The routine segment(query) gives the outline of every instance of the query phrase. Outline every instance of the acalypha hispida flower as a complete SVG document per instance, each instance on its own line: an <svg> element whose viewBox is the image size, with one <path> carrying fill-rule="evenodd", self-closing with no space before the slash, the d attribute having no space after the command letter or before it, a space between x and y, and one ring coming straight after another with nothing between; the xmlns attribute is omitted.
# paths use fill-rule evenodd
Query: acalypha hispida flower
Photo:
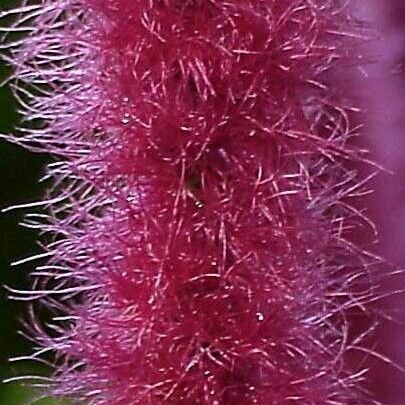
<svg viewBox="0 0 405 405"><path fill-rule="evenodd" d="M2 16L10 21L3 45L5 59L14 69L12 84L26 125L9 139L30 149L51 154L55 159L46 169L52 185L42 203L43 213L29 216L27 225L41 228L45 242L31 292L9 288L11 296L40 302L52 311L53 320L44 324L34 318L29 329L37 344L34 360L49 352L54 353L54 372L42 384L47 393L92 405L178 404L187 405L316 405L371 404L361 385L367 366L357 358L374 352L365 345L371 326L359 331L368 301L373 300L372 269L380 260L359 244L356 234L375 228L358 202L368 191L369 175L360 175L359 166L370 163L361 141L361 115L350 90L351 73L361 61L361 45L367 28L344 0L46 0L25 2Z"/></svg>

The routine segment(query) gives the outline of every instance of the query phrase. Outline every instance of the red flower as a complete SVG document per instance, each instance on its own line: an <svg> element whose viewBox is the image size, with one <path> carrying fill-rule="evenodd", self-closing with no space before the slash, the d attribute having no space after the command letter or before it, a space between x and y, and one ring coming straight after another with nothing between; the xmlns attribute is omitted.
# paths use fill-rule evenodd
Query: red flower
<svg viewBox="0 0 405 405"><path fill-rule="evenodd" d="M30 35L9 44L9 59L15 67L15 87L26 119L32 125L13 141L58 157L47 169L54 182L47 201L48 217L42 228L53 236L46 249L50 256L48 265L37 268L37 291L32 293L59 315L49 327L34 327L38 344L57 353L56 368L49 390L54 395L67 395L90 404L216 404L329 404L370 403L361 393L362 366L348 366L348 353L361 350L362 339L354 335L349 320L356 308L362 312L369 297L367 273L374 259L353 243L353 231L369 224L363 213L352 204L363 193L366 182L358 178L353 161L365 159L363 151L352 140L358 126L350 121L355 111L344 88L350 65L356 64L357 41L363 34L362 22L350 15L344 1L306 0L56 0L19 8L21 13L13 28L28 30Z"/></svg>

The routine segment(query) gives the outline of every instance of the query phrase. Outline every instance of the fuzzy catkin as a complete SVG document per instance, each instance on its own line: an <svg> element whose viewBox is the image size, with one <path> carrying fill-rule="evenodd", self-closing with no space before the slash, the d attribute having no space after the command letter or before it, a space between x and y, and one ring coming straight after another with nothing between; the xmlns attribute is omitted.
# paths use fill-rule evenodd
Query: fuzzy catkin
<svg viewBox="0 0 405 405"><path fill-rule="evenodd" d="M33 324L32 331L40 348L56 352L55 370L46 390L52 395L70 397L90 405L181 404L187 405L368 404L360 389L365 370L347 362L351 352L366 352L361 343L367 333L353 335L350 321L354 311L362 311L371 294L367 285L371 265L377 259L354 244L353 231L373 226L354 201L365 192L366 180L359 179L353 162L365 160L364 150L350 139L358 133L356 110L342 86L348 70L357 63L356 46L363 33L363 25L352 16L345 0L47 0L39 4L27 2L7 16L18 15L9 30L7 59L15 68L14 88L25 120L31 123L11 140L34 150L48 152L57 159L47 170L54 183L45 202L47 217L28 218L27 226L40 226L48 242L44 252L49 261L35 270L36 290L24 293L41 301L57 315L50 325ZM11 34L26 31L24 39ZM11 291L17 298L25 292Z"/></svg>

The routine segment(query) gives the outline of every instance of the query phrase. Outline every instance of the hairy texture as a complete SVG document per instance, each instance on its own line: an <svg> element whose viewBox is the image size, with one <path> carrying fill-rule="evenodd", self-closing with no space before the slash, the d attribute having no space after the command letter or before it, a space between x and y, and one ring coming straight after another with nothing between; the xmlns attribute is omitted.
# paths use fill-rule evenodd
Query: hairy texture
<svg viewBox="0 0 405 405"><path fill-rule="evenodd" d="M34 291L11 291L17 298L39 300L52 310L55 319L44 327L34 322L31 330L40 348L33 359L49 351L56 352L54 375L46 381L48 392L94 405L177 404L191 405L370 404L361 391L365 363L355 364L351 353L374 353L361 345L369 332L359 331L353 319L374 296L369 285L371 268L378 259L354 244L354 235L374 226L353 201L366 192L367 178L359 179L353 162L367 159L352 137L358 134L358 122L344 82L349 68L357 64L357 43L364 33L361 24L350 14L344 0L50 0L27 3L5 15L13 19L4 48L8 49L7 59L15 68L14 87L27 125L12 141L36 151L46 151L58 159L47 168L53 184L45 201L47 215L30 215L25 225L42 229L47 243L41 256L49 260L35 269Z"/></svg>

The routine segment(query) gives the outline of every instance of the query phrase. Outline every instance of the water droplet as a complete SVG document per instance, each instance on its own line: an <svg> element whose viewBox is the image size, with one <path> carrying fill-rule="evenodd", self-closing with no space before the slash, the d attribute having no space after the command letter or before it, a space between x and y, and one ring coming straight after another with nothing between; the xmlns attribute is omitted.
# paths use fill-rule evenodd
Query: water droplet
<svg viewBox="0 0 405 405"><path fill-rule="evenodd" d="M125 113L122 119L121 120L122 123L124 124L128 124L130 120L130 116L129 113Z"/></svg>
<svg viewBox="0 0 405 405"><path fill-rule="evenodd" d="M201 201L196 201L195 204L196 207L201 209L202 207L203 209L204 205Z"/></svg>
<svg viewBox="0 0 405 405"><path fill-rule="evenodd" d="M257 320L260 322L264 321L264 316L261 312L258 312L257 314L256 312Z"/></svg>

